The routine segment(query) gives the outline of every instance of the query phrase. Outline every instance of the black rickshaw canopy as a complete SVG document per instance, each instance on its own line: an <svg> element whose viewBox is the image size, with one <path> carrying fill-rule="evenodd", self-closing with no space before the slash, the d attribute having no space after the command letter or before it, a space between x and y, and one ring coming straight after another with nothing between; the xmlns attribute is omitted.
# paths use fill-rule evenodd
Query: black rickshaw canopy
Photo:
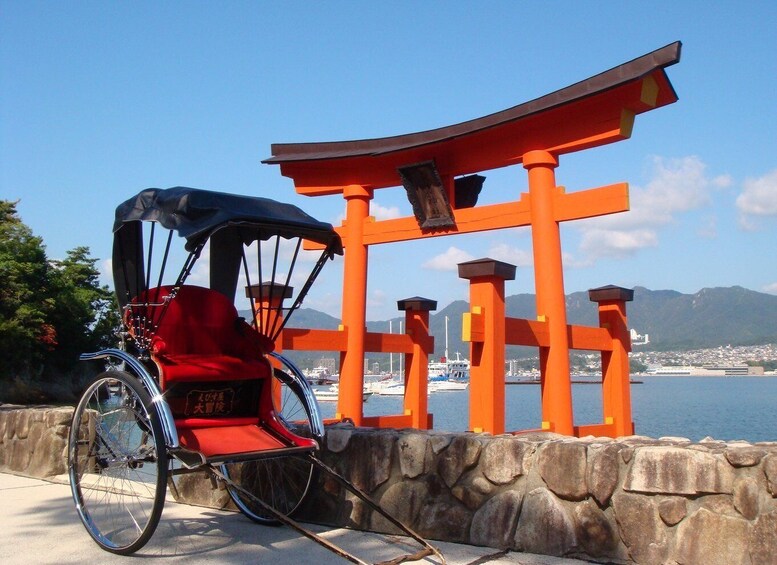
<svg viewBox="0 0 777 565"><path fill-rule="evenodd" d="M123 306L135 298L150 285L144 262L143 222L154 222L186 239L185 248L196 258L205 243L210 239L210 287L234 299L244 245L248 245L257 240L264 241L276 236L286 239L300 238L324 245L327 258L343 252L341 240L331 224L319 221L292 204L278 202L267 198L232 194L186 187L174 187L169 189L148 188L119 205L116 210L114 226L113 268L114 282L119 303Z"/></svg>

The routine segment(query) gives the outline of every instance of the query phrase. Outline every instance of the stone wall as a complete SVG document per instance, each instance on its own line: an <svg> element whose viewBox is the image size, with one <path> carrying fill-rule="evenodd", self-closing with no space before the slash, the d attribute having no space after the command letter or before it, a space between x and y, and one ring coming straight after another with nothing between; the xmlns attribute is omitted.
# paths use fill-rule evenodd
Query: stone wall
<svg viewBox="0 0 777 565"><path fill-rule="evenodd" d="M604 562L751 565L777 564L777 442L755 444L706 440L696 443L680 438L653 439L635 436L613 440L606 438L575 439L549 434L514 436L366 429L340 424L328 428L322 458L404 522L429 538ZM12 411L0 409L0 468L37 476L64 473L63 457L70 411L64 409ZM305 505L300 517L307 521L389 532L392 528L330 478L321 477L314 494ZM178 482L182 501L224 507L227 498L223 491L210 491L210 482L194 475Z"/></svg>
<svg viewBox="0 0 777 565"><path fill-rule="evenodd" d="M0 404L0 471L12 472L34 477L49 477L66 473L67 445L69 430L73 412L73 407L51 408L53 407L27 408Z"/></svg>

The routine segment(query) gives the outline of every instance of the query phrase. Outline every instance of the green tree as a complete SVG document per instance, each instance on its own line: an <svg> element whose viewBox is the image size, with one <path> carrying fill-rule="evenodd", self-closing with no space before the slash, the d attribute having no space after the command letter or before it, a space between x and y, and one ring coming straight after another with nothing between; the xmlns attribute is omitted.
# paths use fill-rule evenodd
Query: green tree
<svg viewBox="0 0 777 565"><path fill-rule="evenodd" d="M118 308L113 294L107 287L99 285L99 272L96 267L97 259L90 258L88 247L78 247L68 252L64 260L48 262L42 239L33 235L29 227L22 222L16 210L17 202L0 201L0 360L0 382L6 383L0 390L3 396L0 400L23 402L59 400L71 400L80 390L82 378L96 368L96 364L79 363L78 356L81 352L99 350L115 343L114 333L119 324Z"/></svg>
<svg viewBox="0 0 777 565"><path fill-rule="evenodd" d="M0 357L3 361L0 365L0 380L7 380L17 376L30 377L39 372L46 353L56 345L56 334L48 319L52 304L47 294L48 267L41 238L34 236L29 228L19 218L16 208L17 202L0 200Z"/></svg>
<svg viewBox="0 0 777 565"><path fill-rule="evenodd" d="M49 319L56 330L57 344L47 357L47 368L57 374L73 369L77 362L79 354L85 351L92 351L113 345L115 341L114 331L119 326L118 308L112 291L108 287L99 285L99 271L96 267L97 259L89 257L89 247L77 247L67 252L65 260L51 262L50 276L53 304Z"/></svg>

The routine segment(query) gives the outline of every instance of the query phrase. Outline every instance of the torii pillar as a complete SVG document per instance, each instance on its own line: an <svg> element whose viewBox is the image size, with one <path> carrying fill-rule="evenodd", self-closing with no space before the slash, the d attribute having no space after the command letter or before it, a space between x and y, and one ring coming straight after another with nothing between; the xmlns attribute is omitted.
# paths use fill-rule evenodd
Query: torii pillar
<svg viewBox="0 0 777 565"><path fill-rule="evenodd" d="M540 347L540 360L542 379L542 398L543 428L567 435L573 434L574 421L573 417L567 325L565 301L558 298L565 297L562 257L559 225L554 212L554 202L557 189L554 170L558 165L557 159L547 151L535 150L523 155L523 167L528 170L529 184L529 195L531 202L531 222L534 263L537 316L548 323L550 347Z"/></svg>
<svg viewBox="0 0 777 565"><path fill-rule="evenodd" d="M363 240L363 226L369 215L369 205L373 192L360 185L349 185L343 189L343 196L346 201L346 215L344 244L348 249L344 259L342 323L347 332L347 349L341 353L340 376L339 386L343 393L339 395L336 413L337 418L349 417L357 425L361 425L363 414L362 389L365 348L367 283L368 265L368 247Z"/></svg>

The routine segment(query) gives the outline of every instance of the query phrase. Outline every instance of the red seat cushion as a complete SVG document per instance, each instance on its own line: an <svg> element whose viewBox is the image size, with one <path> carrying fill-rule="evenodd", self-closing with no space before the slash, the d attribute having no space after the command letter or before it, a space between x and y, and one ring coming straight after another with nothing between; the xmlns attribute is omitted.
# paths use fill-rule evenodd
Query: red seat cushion
<svg viewBox="0 0 777 565"><path fill-rule="evenodd" d="M155 356L157 361L160 365L164 376L164 388L174 382L241 380L255 378L267 378L270 374L270 367L265 359L244 359L223 355L207 355L185 354L183 355L165 355Z"/></svg>

